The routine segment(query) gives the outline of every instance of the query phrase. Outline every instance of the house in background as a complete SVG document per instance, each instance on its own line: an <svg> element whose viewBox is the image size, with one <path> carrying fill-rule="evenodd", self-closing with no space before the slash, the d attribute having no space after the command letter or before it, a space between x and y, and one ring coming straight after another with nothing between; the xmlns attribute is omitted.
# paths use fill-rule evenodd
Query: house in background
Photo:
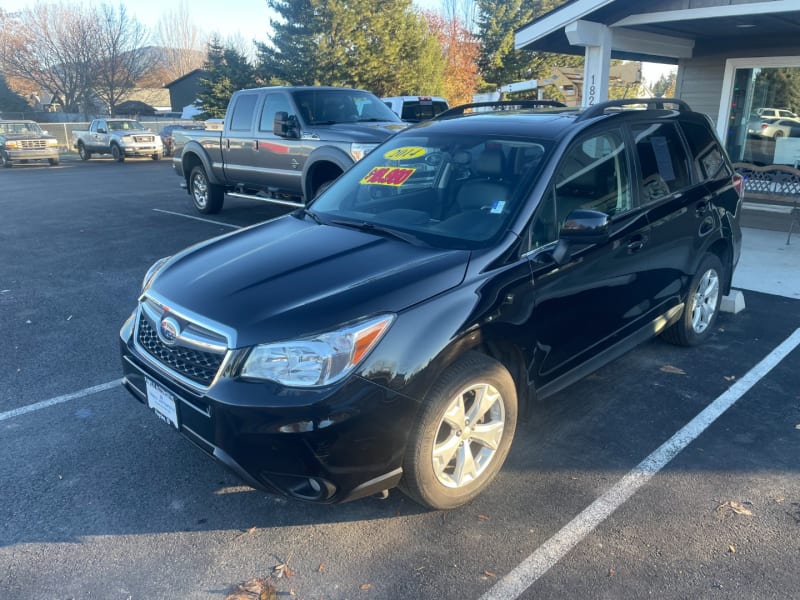
<svg viewBox="0 0 800 600"><path fill-rule="evenodd" d="M168 91L171 109L174 112L182 113L185 107L193 104L197 98L200 87L200 80L208 74L204 69L196 69L183 76L165 85Z"/></svg>

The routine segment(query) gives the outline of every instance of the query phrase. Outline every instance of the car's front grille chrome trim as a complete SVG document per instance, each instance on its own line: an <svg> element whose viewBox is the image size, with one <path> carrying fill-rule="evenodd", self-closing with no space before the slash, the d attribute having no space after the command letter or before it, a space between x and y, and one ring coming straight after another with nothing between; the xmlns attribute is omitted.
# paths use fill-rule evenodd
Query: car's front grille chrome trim
<svg viewBox="0 0 800 600"><path fill-rule="evenodd" d="M192 390L199 392L207 391L216 382L228 363L231 355L227 336L203 323L190 320L171 308L167 309L164 305L153 299L145 297L141 301L137 310L134 334L134 345L146 361L163 373L175 379ZM171 317L179 326L179 333L172 339L166 339L161 332L161 321L166 317Z"/></svg>

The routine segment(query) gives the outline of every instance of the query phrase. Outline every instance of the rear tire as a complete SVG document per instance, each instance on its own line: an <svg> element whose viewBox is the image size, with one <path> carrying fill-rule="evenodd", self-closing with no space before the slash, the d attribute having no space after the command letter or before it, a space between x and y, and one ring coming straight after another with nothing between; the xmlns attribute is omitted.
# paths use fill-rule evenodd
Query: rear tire
<svg viewBox="0 0 800 600"><path fill-rule="evenodd" d="M681 346L696 346L705 341L710 335L719 312L722 296L723 268L719 258L715 255L709 253L702 261L690 284L687 298L682 315L678 321L662 332L662 336L667 342Z"/></svg>
<svg viewBox="0 0 800 600"><path fill-rule="evenodd" d="M82 160L87 161L91 158L92 154L86 149L84 144L79 142L78 147L78 151L79 155Z"/></svg>
<svg viewBox="0 0 800 600"><path fill-rule="evenodd" d="M224 188L219 185L211 184L202 166L197 166L192 169L189 179L189 190L195 207L200 213L207 214L215 214L221 211L224 201Z"/></svg>
<svg viewBox="0 0 800 600"><path fill-rule="evenodd" d="M400 484L401 489L418 503L433 509L452 509L468 503L486 488L503 465L513 440L517 417L517 400L515 384L507 369L500 363L485 355L471 352L465 355L445 371L429 394L418 421L411 433L403 462L403 478Z"/></svg>

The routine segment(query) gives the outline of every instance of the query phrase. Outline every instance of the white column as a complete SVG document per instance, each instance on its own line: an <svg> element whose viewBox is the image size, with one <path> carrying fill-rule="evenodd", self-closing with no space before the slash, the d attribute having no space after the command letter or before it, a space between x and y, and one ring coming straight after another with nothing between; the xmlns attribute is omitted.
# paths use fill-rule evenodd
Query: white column
<svg viewBox="0 0 800 600"><path fill-rule="evenodd" d="M566 26L565 32L571 45L585 47L585 57L584 80L582 94L582 106L586 107L608 100L608 89L612 43L612 36L610 28L602 24L582 20L578 20Z"/></svg>

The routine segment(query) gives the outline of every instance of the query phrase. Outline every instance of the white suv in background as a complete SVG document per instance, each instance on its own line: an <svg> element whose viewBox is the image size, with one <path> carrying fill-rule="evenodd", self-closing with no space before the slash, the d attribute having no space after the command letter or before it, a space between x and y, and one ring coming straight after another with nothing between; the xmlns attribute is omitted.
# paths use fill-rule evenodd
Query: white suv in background
<svg viewBox="0 0 800 600"><path fill-rule="evenodd" d="M381 99L387 106L405 122L414 123L424 121L430 119L443 112L448 110L449 106L446 100L440 97L424 96L398 96L394 97L385 97Z"/></svg>

